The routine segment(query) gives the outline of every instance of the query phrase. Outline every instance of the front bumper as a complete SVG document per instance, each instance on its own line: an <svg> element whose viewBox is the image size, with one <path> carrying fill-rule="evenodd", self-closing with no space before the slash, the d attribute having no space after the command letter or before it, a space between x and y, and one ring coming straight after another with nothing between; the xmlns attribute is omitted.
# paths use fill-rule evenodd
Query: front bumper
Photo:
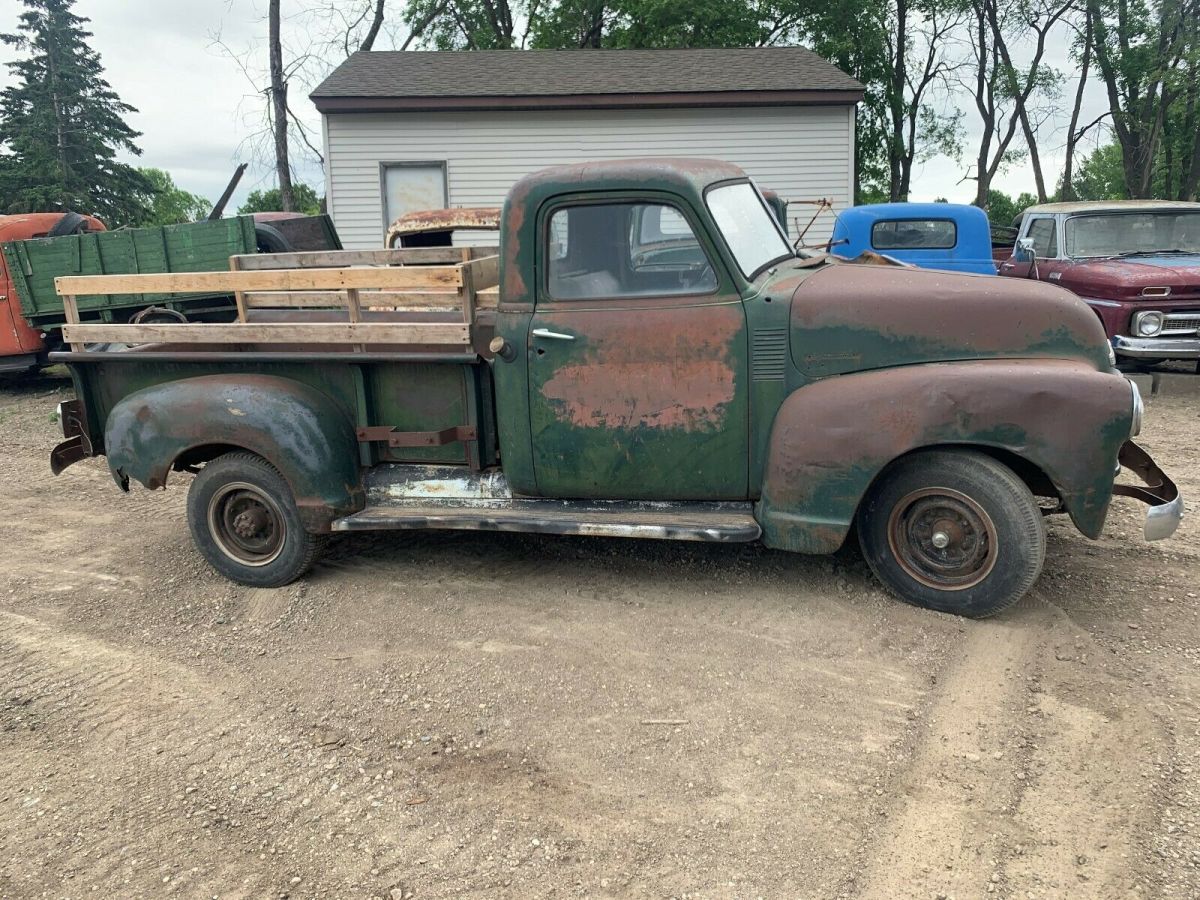
<svg viewBox="0 0 1200 900"><path fill-rule="evenodd" d="M1116 355L1138 359L1200 359L1200 338L1194 337L1168 338L1161 337L1145 338L1137 338L1117 334L1111 341Z"/></svg>
<svg viewBox="0 0 1200 900"><path fill-rule="evenodd" d="M1121 466L1134 473L1144 482L1145 486L1116 484L1113 490L1114 495L1130 497L1150 505L1144 526L1144 538L1149 541L1165 539L1173 535L1179 527L1184 511L1183 499L1177 487L1154 462L1147 452L1132 441L1126 441L1120 451L1118 459Z"/></svg>

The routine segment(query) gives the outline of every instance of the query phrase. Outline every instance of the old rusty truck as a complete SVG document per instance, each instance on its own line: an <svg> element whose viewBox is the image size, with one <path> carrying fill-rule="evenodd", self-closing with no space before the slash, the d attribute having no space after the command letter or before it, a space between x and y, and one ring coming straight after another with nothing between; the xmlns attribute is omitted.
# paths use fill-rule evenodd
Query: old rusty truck
<svg viewBox="0 0 1200 900"><path fill-rule="evenodd" d="M1081 300L1051 284L797 257L755 185L740 168L718 161L640 159L558 167L526 177L512 188L501 215L499 247L395 249L245 256L223 273L65 277L57 285L70 315L85 294L221 290L237 292L239 320L226 324L68 324L65 331L76 396L60 409L65 439L51 454L55 473L84 457L104 454L116 484L164 488L172 471L193 472L186 508L194 543L215 570L247 586L283 586L309 569L329 533L381 529L473 529L712 541L763 541L768 547L813 554L836 552L855 531L866 561L886 586L908 602L968 616L988 616L1014 603L1034 585L1044 562L1046 514L1065 513L1085 536L1098 537L1114 493L1147 502L1146 538L1171 536L1183 511L1178 490L1136 443L1143 410L1136 386L1116 372L1100 322Z"/></svg>

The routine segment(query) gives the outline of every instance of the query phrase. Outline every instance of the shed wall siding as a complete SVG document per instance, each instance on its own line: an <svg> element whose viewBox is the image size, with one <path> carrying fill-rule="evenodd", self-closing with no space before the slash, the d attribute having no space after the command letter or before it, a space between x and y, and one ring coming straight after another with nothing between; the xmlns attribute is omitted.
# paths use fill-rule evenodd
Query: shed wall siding
<svg viewBox="0 0 1200 900"><path fill-rule="evenodd" d="M415 113L336 113L325 116L327 187L330 211L346 248L365 249L380 247L385 229L379 165L386 162L445 161L450 206L499 206L512 184L526 174L551 165L598 159L640 156L681 156L725 159L744 168L764 188L774 189L787 200L829 198L838 212L851 204L853 157L853 109L848 106L634 110L594 110ZM832 229L833 216L825 212L809 232L808 240L826 238ZM799 216L802 228L812 213L797 204L788 211L793 224Z"/></svg>

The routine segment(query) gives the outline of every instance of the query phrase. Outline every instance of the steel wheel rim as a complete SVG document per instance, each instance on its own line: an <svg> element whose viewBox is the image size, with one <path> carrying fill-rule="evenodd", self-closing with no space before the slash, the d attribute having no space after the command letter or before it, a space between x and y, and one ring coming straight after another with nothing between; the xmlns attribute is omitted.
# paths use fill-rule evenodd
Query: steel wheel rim
<svg viewBox="0 0 1200 900"><path fill-rule="evenodd" d="M943 591L959 591L974 587L987 578L995 566L999 548L995 524L980 504L961 492L949 488L935 487L911 492L895 504L889 517L887 529L889 546L893 556L906 574L923 585Z"/></svg>
<svg viewBox="0 0 1200 900"><path fill-rule="evenodd" d="M224 554L240 564L255 567L268 565L280 556L283 549L287 528L281 509L273 499L256 486L243 482L233 482L220 487L209 500L207 516L209 531L218 547Z"/></svg>

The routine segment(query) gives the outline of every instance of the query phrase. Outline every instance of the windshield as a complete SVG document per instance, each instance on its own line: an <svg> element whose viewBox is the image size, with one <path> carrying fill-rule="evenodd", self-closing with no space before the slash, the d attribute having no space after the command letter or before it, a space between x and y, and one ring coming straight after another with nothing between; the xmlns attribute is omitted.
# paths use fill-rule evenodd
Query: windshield
<svg viewBox="0 0 1200 900"><path fill-rule="evenodd" d="M1194 211L1135 212L1076 216L1067 219L1065 226L1065 249L1068 257L1107 257L1127 255L1149 255L1174 252L1200 253L1200 210Z"/></svg>
<svg viewBox="0 0 1200 900"><path fill-rule="evenodd" d="M707 204L714 219L744 275L750 279L770 263L794 255L792 249L780 232L773 216L752 184L743 182L714 188L707 193Z"/></svg>

